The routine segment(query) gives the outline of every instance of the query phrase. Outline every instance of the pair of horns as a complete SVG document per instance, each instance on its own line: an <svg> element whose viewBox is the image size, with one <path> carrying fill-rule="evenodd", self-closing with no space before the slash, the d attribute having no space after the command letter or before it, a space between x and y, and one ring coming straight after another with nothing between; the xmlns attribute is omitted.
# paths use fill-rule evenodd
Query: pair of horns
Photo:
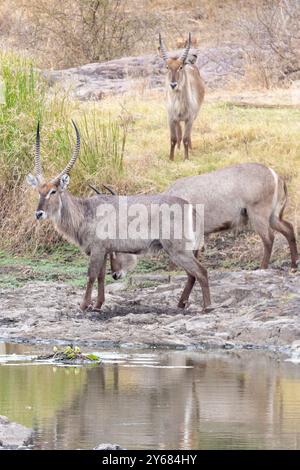
<svg viewBox="0 0 300 470"><path fill-rule="evenodd" d="M73 125L76 133L76 145L71 158L69 162L63 171L52 180L53 183L58 183L63 175L68 175L75 163L78 157L80 149L80 136L79 131L74 121L72 120ZM43 178L41 161L40 152L40 123L38 122L36 134L35 160L35 170L36 176L39 180Z"/></svg>
<svg viewBox="0 0 300 470"><path fill-rule="evenodd" d="M118 195L112 188L104 184L101 185L113 195ZM90 184L87 185L99 195L100 195L104 194L102 193L96 188Z"/></svg>
<svg viewBox="0 0 300 470"><path fill-rule="evenodd" d="M191 45L191 33L189 33L188 38L187 46L184 49L180 57L179 58L183 63L186 61ZM161 33L159 33L159 44L161 53L164 60L167 61L169 57L168 51L167 50L163 42L161 35Z"/></svg>

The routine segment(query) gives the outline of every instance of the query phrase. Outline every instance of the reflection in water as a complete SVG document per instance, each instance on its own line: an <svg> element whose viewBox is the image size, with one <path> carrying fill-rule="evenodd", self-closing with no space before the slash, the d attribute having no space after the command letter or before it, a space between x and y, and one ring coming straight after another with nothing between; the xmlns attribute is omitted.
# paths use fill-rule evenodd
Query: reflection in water
<svg viewBox="0 0 300 470"><path fill-rule="evenodd" d="M67 368L50 365L24 365L8 364L0 366L0 415L34 428L37 433L37 445L42 448L63 449L91 448L102 442L114 442L126 448L189 449L268 448L300 448L300 367L289 363L279 361L268 355L252 351L215 353L181 352L147 352L101 352L105 364L99 367ZM0 354L24 354L24 347L11 345L9 350L0 344ZM27 347L26 353L34 353L33 347Z"/></svg>

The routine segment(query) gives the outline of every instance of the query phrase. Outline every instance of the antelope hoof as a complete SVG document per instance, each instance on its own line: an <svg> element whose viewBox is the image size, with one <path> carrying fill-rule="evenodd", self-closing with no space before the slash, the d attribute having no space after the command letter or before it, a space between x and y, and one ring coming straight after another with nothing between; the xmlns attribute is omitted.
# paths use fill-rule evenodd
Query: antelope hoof
<svg viewBox="0 0 300 470"><path fill-rule="evenodd" d="M184 300L185 301L180 300L178 303L177 307L182 309L186 308L186 307L188 303L188 301Z"/></svg>
<svg viewBox="0 0 300 470"><path fill-rule="evenodd" d="M92 304L90 304L85 311L89 312L100 313L101 311L101 305L100 307L96 305L95 306Z"/></svg>
<svg viewBox="0 0 300 470"><path fill-rule="evenodd" d="M99 314L102 310L101 311L102 305L102 304L100 305L95 305L93 308L93 312L98 312Z"/></svg>
<svg viewBox="0 0 300 470"><path fill-rule="evenodd" d="M206 314L209 313L215 309L216 308L212 305L207 305L209 306L203 307L202 312L202 314Z"/></svg>
<svg viewBox="0 0 300 470"><path fill-rule="evenodd" d="M80 309L80 310L84 312L85 311L91 311L93 309L93 305L91 304L89 304L85 302L83 302L82 304L81 302Z"/></svg>
<svg viewBox="0 0 300 470"><path fill-rule="evenodd" d="M86 310L88 312L93 312L94 311L94 307L93 304L92 304L88 305L88 306Z"/></svg>

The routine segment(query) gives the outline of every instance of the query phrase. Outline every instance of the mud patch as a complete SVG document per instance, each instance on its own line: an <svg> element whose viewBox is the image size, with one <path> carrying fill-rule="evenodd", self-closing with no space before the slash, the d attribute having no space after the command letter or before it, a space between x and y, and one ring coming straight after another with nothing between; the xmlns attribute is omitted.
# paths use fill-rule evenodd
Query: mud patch
<svg viewBox="0 0 300 470"><path fill-rule="evenodd" d="M7 339L40 340L78 342L121 345L157 345L181 347L252 347L289 348L293 341L300 339L300 275L275 270L259 271L248 272L215 272L210 275L211 291L215 310L206 314L201 313L201 293L198 285L194 290L188 308L183 311L176 307L186 276L173 276L167 284L165 281L153 287L135 288L126 289L125 283L117 283L107 286L106 302L101 313L83 313L78 309L83 292L79 289L63 284L46 282L34 282L17 289L1 289L0 322L0 336Z"/></svg>

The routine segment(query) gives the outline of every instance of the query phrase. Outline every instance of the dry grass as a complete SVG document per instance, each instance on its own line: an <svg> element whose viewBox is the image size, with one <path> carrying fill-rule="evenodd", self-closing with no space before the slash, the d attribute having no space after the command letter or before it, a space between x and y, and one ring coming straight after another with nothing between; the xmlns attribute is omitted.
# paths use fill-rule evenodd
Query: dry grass
<svg viewBox="0 0 300 470"><path fill-rule="evenodd" d="M190 30L201 46L223 44L228 41L240 41L241 37L240 33L234 25L238 12L243 11L247 16L251 13L253 6L259 0L229 0L225 2L221 0L188 0L184 2L177 0L116 0L106 1L68 0L64 2L57 0L1 0L0 5L0 43L31 54L39 66L45 68L65 68L91 62L106 60L127 55L135 55L156 52L158 31L163 31L165 39L170 48L175 47L177 38L186 35ZM96 7L96 14L92 13Z"/></svg>
<svg viewBox="0 0 300 470"><path fill-rule="evenodd" d="M117 97L109 98L99 104L99 111L104 114L109 112L111 116L117 116L124 107L131 118L131 122L126 149L126 179L134 175L135 183L132 189L147 191L164 189L170 182L181 176L206 172L238 162L257 161L271 166L286 178L290 186L294 189L291 199L294 205L298 199L296 191L300 153L299 133L300 129L300 110L294 109L242 108L220 102L209 102L209 95L193 128L193 149L189 163L183 161L183 151L178 151L175 163L170 163L167 158L169 147L169 138L164 101L161 94L152 93L141 97Z"/></svg>

